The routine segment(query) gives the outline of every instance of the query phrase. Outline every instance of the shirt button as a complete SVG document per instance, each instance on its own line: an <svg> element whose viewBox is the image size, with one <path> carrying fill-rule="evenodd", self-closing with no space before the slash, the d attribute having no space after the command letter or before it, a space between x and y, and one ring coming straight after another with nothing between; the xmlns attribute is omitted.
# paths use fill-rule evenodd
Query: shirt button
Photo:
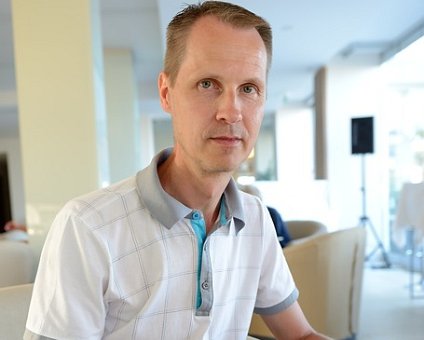
<svg viewBox="0 0 424 340"><path fill-rule="evenodd" d="M209 285L208 281L204 281L201 286L202 286L202 289L207 290L209 289Z"/></svg>
<svg viewBox="0 0 424 340"><path fill-rule="evenodd" d="M195 220L199 220L201 217L200 212L196 211L195 210L192 214L192 218Z"/></svg>

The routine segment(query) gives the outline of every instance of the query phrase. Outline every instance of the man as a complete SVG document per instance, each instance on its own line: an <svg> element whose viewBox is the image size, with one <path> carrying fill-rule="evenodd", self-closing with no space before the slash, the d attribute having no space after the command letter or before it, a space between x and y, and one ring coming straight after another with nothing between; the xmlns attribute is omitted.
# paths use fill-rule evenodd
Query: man
<svg viewBox="0 0 424 340"><path fill-rule="evenodd" d="M265 208L258 199L238 191L231 175L249 154L256 140L263 114L266 91L266 79L271 57L271 30L265 21L242 8L222 2L211 2L189 6L174 18L168 28L165 68L159 77L158 84L162 108L172 116L175 143L173 148L161 152L149 166L134 177L107 188L73 200L59 213L49 233L42 255L27 323L26 339L246 339L253 310L264 315L264 319L278 339L321 339L308 324L296 300L298 294L277 240L272 222Z"/></svg>
<svg viewBox="0 0 424 340"><path fill-rule="evenodd" d="M5 224L3 228L3 232L0 233L0 240L5 240L20 241L26 243L28 242L28 234L26 226L15 221L11 220Z"/></svg>

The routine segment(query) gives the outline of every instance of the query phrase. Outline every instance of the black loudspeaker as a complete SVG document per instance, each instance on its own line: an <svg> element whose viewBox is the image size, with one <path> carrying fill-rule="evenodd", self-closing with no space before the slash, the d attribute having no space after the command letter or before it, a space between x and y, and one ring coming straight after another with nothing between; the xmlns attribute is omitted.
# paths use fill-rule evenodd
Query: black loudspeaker
<svg viewBox="0 0 424 340"><path fill-rule="evenodd" d="M360 154L373 153L374 151L373 123L373 117L363 117L359 118L352 118L351 125L351 150L352 154Z"/></svg>

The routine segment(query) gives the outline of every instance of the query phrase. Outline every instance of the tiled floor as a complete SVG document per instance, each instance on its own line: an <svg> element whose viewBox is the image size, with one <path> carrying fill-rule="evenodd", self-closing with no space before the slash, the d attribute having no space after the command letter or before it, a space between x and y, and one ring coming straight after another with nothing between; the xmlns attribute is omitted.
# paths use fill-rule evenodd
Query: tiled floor
<svg viewBox="0 0 424 340"><path fill-rule="evenodd" d="M359 330L357 340L424 340L424 298L416 299L411 299L408 291L409 276L408 272L402 269L395 268L389 269L374 269L366 268L364 274L363 294L362 294Z"/></svg>

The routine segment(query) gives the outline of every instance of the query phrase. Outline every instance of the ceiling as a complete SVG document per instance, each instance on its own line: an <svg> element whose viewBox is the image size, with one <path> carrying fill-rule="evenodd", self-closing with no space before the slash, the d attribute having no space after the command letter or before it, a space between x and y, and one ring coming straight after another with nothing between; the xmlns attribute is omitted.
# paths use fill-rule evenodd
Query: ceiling
<svg viewBox="0 0 424 340"><path fill-rule="evenodd" d="M424 34L424 0L361 0L351 1L329 0L261 0L237 0L232 2L242 5L267 19L273 28L274 38L274 50L273 63L269 78L268 89L267 111L275 110L286 105L311 103L313 92L313 76L318 68L336 59L348 61L358 55L367 55L378 58L387 58L406 44ZM142 113L152 114L160 111L156 88L156 78L161 69L166 25L175 13L181 9L185 3L193 3L198 1L162 0L101 0L102 39L106 48L128 48L133 51L139 94L139 106ZM13 39L11 17L11 0L0 0L0 136L17 134L18 129L17 116L16 84L14 73Z"/></svg>

